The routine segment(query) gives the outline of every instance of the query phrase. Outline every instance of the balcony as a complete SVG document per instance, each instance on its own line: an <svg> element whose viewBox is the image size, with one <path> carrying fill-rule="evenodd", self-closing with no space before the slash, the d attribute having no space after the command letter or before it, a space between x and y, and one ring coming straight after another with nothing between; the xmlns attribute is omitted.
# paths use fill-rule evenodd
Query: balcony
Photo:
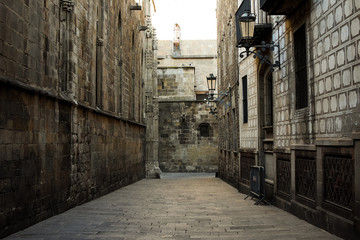
<svg viewBox="0 0 360 240"><path fill-rule="evenodd" d="M299 4L303 2L305 0L293 0L289 1L279 0L260 0L260 9L261 9L266 12L267 12L268 15L288 15L292 13L299 5Z"/></svg>
<svg viewBox="0 0 360 240"><path fill-rule="evenodd" d="M235 15L236 17L237 42L237 46L240 47L244 46L245 42L246 44L255 45L260 45L262 41L264 41L271 33L272 29L272 25L270 21L270 18L267 13L259 8L259 4L258 4L260 0L251 0L253 1L247 0L243 0ZM256 20L255 25L254 36L251 40L247 39L247 40L243 39L242 35L240 30L239 21L240 16L244 13L245 10L249 10L251 12L256 14ZM251 3L252 2L254 6L252 8Z"/></svg>

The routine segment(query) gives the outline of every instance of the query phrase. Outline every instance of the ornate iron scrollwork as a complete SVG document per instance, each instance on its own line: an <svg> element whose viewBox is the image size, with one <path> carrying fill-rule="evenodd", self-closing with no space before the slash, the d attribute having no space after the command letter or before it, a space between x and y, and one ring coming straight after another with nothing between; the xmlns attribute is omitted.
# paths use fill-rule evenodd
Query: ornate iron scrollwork
<svg viewBox="0 0 360 240"><path fill-rule="evenodd" d="M280 70L280 53L278 53L278 60L274 62L276 63L271 63L269 58L265 55L264 57L263 53L268 49L271 51L274 51L276 46L279 50L279 44L274 44L276 43L272 42L269 44L267 44L263 41L261 45L244 46L242 46L246 48L246 50L241 52L240 55L241 58L245 57L245 53L247 57L248 56L251 54L255 55L252 57L260 59L260 62L261 64L266 63L269 65L270 65L270 71L273 72L275 67L278 67ZM250 47L255 48L254 50L250 50Z"/></svg>

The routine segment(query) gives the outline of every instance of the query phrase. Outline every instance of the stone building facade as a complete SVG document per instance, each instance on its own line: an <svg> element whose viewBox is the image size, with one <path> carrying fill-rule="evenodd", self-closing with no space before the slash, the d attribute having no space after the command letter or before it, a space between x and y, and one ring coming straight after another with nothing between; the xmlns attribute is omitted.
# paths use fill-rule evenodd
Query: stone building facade
<svg viewBox="0 0 360 240"><path fill-rule="evenodd" d="M159 125L159 162L161 170L165 172L216 172L218 168L217 152L218 128L216 116L209 114L209 109L205 101L208 91L206 80L206 76L212 73L216 75L216 40L210 40L203 41L197 40L181 40L180 35L180 26L177 26L174 41L159 41L158 58L158 83Z"/></svg>
<svg viewBox="0 0 360 240"><path fill-rule="evenodd" d="M156 70L155 57L156 41L151 24L150 9L152 0L142 1L142 6L137 5L135 1L120 1L110 0L10 1L0 0L0 200L1 204L0 217L0 238L72 207L100 196L145 177L147 169L152 176L156 170L156 164L151 155L146 155L146 124L154 124L151 117L157 109L149 94L156 94ZM149 160L153 164L144 164Z"/></svg>
<svg viewBox="0 0 360 240"><path fill-rule="evenodd" d="M218 64L220 80L219 89L226 89L230 80L238 83L237 95L235 99L235 115L232 119L230 109L220 113L220 141L219 158L219 175L243 192L248 193L250 189L250 166L259 165L265 167L265 186L267 199L276 205L318 226L347 239L355 239L359 236L360 204L360 152L359 135L360 107L359 78L360 61L359 42L360 38L359 9L359 1L354 0L336 1L329 0L293 1L290 5L286 1L268 0L243 0L237 1L218 0L217 12L218 18L218 45L219 53ZM262 32L260 39L269 42L273 41L280 46L274 52L268 51L264 53L273 63L280 58L281 67L272 72L270 66L251 56L240 58L239 53L245 49L236 49L231 38L236 38L235 13L245 5L249 3L251 12L257 13L256 26L264 28L264 18L271 24L270 31ZM225 142L235 138L233 146ZM233 103L232 99L228 96L228 102ZM237 64L231 64L234 58Z"/></svg>
<svg viewBox="0 0 360 240"><path fill-rule="evenodd" d="M234 14L238 6L237 1L217 1L217 46L218 58L217 63L218 69L217 84L219 93L229 93L229 95L222 95L222 100L218 105L219 131L219 177L233 185L237 185L240 167L239 162L239 102L236 100L239 99L239 79L238 72L239 70L236 43L236 30L235 28L236 24Z"/></svg>

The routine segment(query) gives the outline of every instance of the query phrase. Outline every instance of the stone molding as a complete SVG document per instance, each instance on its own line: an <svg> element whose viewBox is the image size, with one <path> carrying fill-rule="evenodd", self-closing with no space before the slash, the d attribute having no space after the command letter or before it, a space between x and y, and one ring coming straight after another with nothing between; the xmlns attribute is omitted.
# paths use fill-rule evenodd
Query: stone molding
<svg viewBox="0 0 360 240"><path fill-rule="evenodd" d="M332 139L319 139L315 140L315 145L320 146L337 146L341 147L346 146L354 146L354 141L352 139L348 138L338 138L340 139L334 138L330 138Z"/></svg>
<svg viewBox="0 0 360 240"><path fill-rule="evenodd" d="M92 111L105 116L109 117L141 127L147 127L144 124L130 120L124 118L116 115L109 112L104 111L96 107L86 105L75 100L70 97L62 92L57 92L50 89L43 89L39 87L33 86L31 86L17 80L8 78L1 75L0 76L0 84L5 84L10 86L14 88L18 88L23 90L29 92L50 98L52 98L58 101L65 102L75 107L80 107L87 110Z"/></svg>
<svg viewBox="0 0 360 240"><path fill-rule="evenodd" d="M360 140L360 132L353 132L352 137L354 140Z"/></svg>
<svg viewBox="0 0 360 240"><path fill-rule="evenodd" d="M291 146L291 150L299 150L312 151L316 151L316 147L315 145L303 144L294 144L292 145Z"/></svg>

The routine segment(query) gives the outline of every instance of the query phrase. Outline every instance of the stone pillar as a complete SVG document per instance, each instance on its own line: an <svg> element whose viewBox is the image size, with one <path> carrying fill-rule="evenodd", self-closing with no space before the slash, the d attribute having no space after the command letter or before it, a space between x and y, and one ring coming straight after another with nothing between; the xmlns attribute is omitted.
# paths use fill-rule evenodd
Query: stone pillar
<svg viewBox="0 0 360 240"><path fill-rule="evenodd" d="M291 198L292 200L295 199L296 195L296 179L295 172L296 174L295 163L295 151L293 148L291 151L291 190L290 188Z"/></svg>
<svg viewBox="0 0 360 240"><path fill-rule="evenodd" d="M60 58L60 65L61 63L60 73L61 81L60 86L60 90L65 93L71 98L75 98L75 93L74 89L78 83L73 82L75 78L72 76L75 71L75 63L71 61L72 57L72 52L71 47L73 43L72 27L73 19L72 21L73 16L74 2L71 0L60 0L61 7L60 16L60 49L61 53Z"/></svg>
<svg viewBox="0 0 360 240"><path fill-rule="evenodd" d="M145 116L145 121L147 126L146 131L146 178L159 178L161 171L159 167L158 156L159 133L158 128L158 119L159 111L158 104L157 81L157 42L155 30L152 26L151 19L151 5L150 0L144 2L146 14L146 27L147 25L145 44L145 64L146 69L144 73L145 85L145 95L146 99Z"/></svg>

